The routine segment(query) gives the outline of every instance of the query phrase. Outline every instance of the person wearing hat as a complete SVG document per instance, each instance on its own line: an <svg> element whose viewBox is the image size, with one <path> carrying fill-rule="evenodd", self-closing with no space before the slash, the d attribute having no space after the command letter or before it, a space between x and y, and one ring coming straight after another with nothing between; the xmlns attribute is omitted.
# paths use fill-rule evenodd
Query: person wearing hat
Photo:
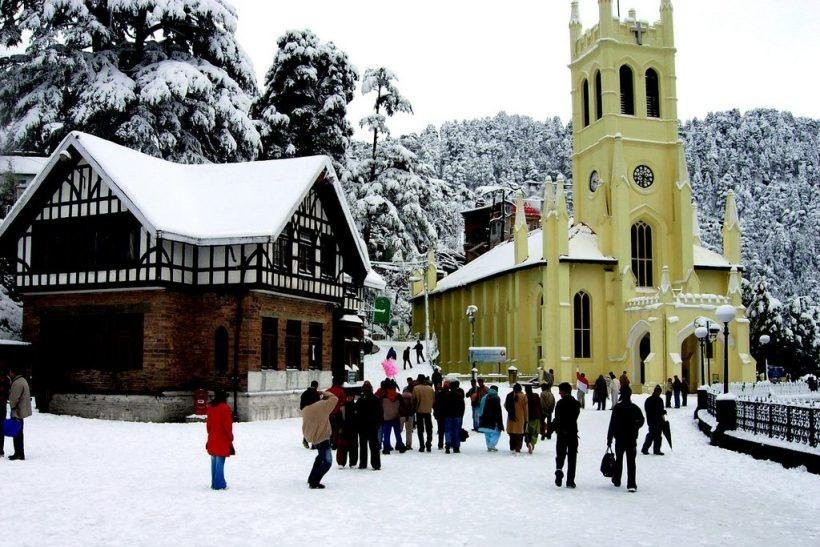
<svg viewBox="0 0 820 547"><path fill-rule="evenodd" d="M615 454L616 458L612 482L616 487L620 487L625 455L627 467L627 487L629 492L637 491L636 476L636 460L638 432L644 423L644 417L639 407L631 401L632 390L628 386L621 389L620 394L620 401L613 407L607 437L607 445L610 449L614 438L615 442Z"/></svg>
<svg viewBox="0 0 820 547"><path fill-rule="evenodd" d="M567 382L562 382L559 386L559 394L560 398L555 407L555 418L552 424L557 435L556 446L556 460L555 483L560 488L564 477L563 468L565 460L567 461L566 488L575 488L575 476L578 445L578 428L577 421L580 413L581 403L571 396L572 386Z"/></svg>
<svg viewBox="0 0 820 547"><path fill-rule="evenodd" d="M379 470L381 465L380 458L380 433L382 428L383 416L382 403L373 393L372 384L368 381L364 381L361 395L355 404L357 420L356 422L358 434L359 454L359 469L366 469L368 465L368 451L370 455L370 462L373 470Z"/></svg>
<svg viewBox="0 0 820 547"><path fill-rule="evenodd" d="M206 450L211 457L211 489L216 490L223 490L227 488L224 472L225 459L233 453L232 411L227 402L227 395L224 389L216 389L214 397L207 409L206 426L207 435Z"/></svg>
<svg viewBox="0 0 820 547"><path fill-rule="evenodd" d="M416 425L420 452L431 452L432 436L432 413L435 397L435 392L427 379L424 375L419 374L412 393L412 399L416 414Z"/></svg>

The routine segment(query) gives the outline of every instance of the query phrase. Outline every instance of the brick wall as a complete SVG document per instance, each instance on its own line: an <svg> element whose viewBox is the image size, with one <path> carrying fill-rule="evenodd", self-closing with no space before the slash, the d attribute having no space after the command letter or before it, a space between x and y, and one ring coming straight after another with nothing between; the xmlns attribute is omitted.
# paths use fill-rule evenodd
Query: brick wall
<svg viewBox="0 0 820 547"><path fill-rule="evenodd" d="M118 313L139 311L144 317L143 366L141 370L115 372L94 370L61 371L58 363L47 364L62 376L61 385L54 385L55 390L110 393L153 393L199 387L230 387L229 372L233 370L238 299L242 309L242 320L240 332L239 367L242 391L247 388L247 371L259 371L261 362L261 324L263 316L279 318L279 368L284 369L285 324L287 319L302 320L302 369L308 369L308 323L315 322L323 324L323 370L330 370L332 341L332 310L328 304L255 292L239 294L213 292L197 293L168 290L130 291L45 295L29 295L24 297L23 338L38 345L40 341L40 325L43 314L55 310L65 313L91 310ZM228 374L217 374L214 364L214 334L221 325L228 330Z"/></svg>

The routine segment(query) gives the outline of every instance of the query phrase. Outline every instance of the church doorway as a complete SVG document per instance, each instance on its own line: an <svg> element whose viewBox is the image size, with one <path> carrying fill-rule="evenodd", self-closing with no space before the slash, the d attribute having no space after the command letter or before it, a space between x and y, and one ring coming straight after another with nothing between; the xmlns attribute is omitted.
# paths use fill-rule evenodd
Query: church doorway
<svg viewBox="0 0 820 547"><path fill-rule="evenodd" d="M689 392L692 393L696 392L697 387L702 381L700 370L700 349L698 340L694 335L690 335L682 341L681 350L681 379L685 378L689 387Z"/></svg>
<svg viewBox="0 0 820 547"><path fill-rule="evenodd" d="M646 384L646 371L645 360L651 352L650 334L647 332L640 341L639 348L639 380L641 385Z"/></svg>

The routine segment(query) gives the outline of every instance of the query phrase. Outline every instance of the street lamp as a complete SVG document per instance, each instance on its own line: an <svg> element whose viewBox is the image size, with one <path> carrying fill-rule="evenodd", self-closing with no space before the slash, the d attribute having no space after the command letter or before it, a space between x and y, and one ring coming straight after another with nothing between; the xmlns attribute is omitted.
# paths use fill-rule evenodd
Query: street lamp
<svg viewBox="0 0 820 547"><path fill-rule="evenodd" d="M718 320L724 324L724 393L728 393L729 388L728 375L728 355L729 333L729 323L735 318L736 310L734 306L725 304L718 307L715 312Z"/></svg>
<svg viewBox="0 0 820 547"><path fill-rule="evenodd" d="M699 341L700 347L700 357L701 379L701 385L707 385L708 380L704 377L705 372L704 365L704 356L707 338L709 334L707 326L700 325L695 328L695 335ZM704 382L705 379L707 382Z"/></svg>
<svg viewBox="0 0 820 547"><path fill-rule="evenodd" d="M430 337L429 330L429 305L427 276L423 274L419 276L411 276L409 280L412 282L422 282L424 295L425 317L425 351L428 355L428 359L431 359L429 352L429 341Z"/></svg>
<svg viewBox="0 0 820 547"><path fill-rule="evenodd" d="M771 340L770 335L764 334L759 337L760 346L764 348L764 379L768 382L768 369L767 356L768 350L764 347L768 345Z"/></svg>
<svg viewBox="0 0 820 547"><path fill-rule="evenodd" d="M471 331L470 346L473 347L475 346L475 324L476 316L478 312L478 307L474 305L468 305L465 312L466 317L467 317L471 327ZM468 361L471 365L474 380L477 372L475 368L475 364L470 360L470 353L468 347Z"/></svg>

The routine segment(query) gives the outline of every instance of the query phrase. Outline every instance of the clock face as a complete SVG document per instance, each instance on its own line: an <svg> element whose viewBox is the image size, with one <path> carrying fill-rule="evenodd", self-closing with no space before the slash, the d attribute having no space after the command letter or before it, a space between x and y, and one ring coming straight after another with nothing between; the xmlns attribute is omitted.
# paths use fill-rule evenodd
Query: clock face
<svg viewBox="0 0 820 547"><path fill-rule="evenodd" d="M589 187L590 191L594 193L600 185L600 179L597 170L593 170L589 178Z"/></svg>
<svg viewBox="0 0 820 547"><path fill-rule="evenodd" d="M633 174L633 180L639 187L644 188L649 188L653 184L654 180L654 173L648 166L644 165L639 165L634 169Z"/></svg>

